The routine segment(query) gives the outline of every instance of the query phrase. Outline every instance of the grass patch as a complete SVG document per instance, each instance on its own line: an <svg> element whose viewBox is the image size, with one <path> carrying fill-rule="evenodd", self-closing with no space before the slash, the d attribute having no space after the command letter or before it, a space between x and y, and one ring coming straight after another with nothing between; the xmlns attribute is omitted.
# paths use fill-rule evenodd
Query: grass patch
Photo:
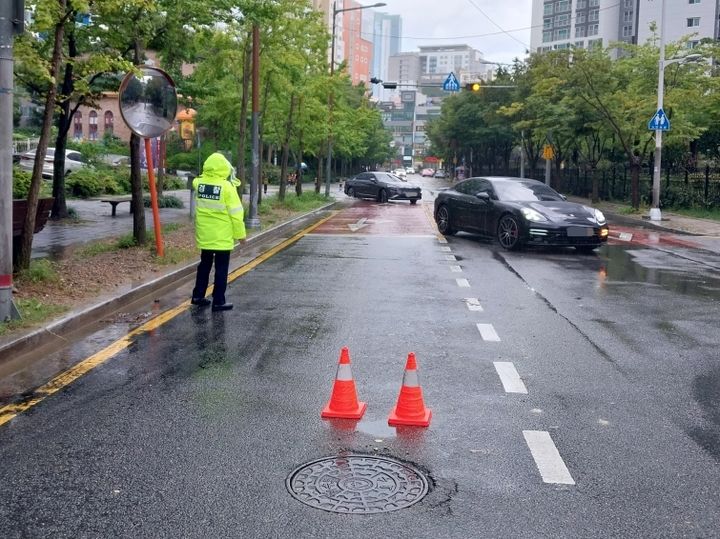
<svg viewBox="0 0 720 539"><path fill-rule="evenodd" d="M77 251L77 256L84 258L88 258L100 255L101 254L118 250L117 243L113 242L110 243L106 242L98 242L87 245L83 247Z"/></svg>
<svg viewBox="0 0 720 539"><path fill-rule="evenodd" d="M132 233L130 233L120 237L116 240L115 245L117 249L128 249L136 246L137 243Z"/></svg>
<svg viewBox="0 0 720 539"><path fill-rule="evenodd" d="M161 265L172 265L181 263L190 260L192 260L198 257L198 253L195 249L189 248L165 247L164 252L164 257L155 257L155 262ZM153 247L153 251L155 254L155 250Z"/></svg>
<svg viewBox="0 0 720 539"><path fill-rule="evenodd" d="M690 217L707 219L714 220L720 220L720 208L682 208L680 209L671 209L665 210L673 213Z"/></svg>
<svg viewBox="0 0 720 539"><path fill-rule="evenodd" d="M261 222L261 228L265 229L286 221L294 217L298 214L306 213L325 205L333 200L321 194L317 194L313 191L304 193L299 197L292 191L286 194L285 200L281 201L274 195L264 197L258 209L258 214L262 217Z"/></svg>
<svg viewBox="0 0 720 539"><path fill-rule="evenodd" d="M40 259L38 260L32 260L29 268L19 272L18 277L18 281L25 281L33 283L46 282L54 282L58 280L58 276L54 266L48 259Z"/></svg>
<svg viewBox="0 0 720 539"><path fill-rule="evenodd" d="M45 303L33 298L20 299L15 302L22 317L21 319L0 323L0 336L16 329L27 328L50 319L67 310L67 308L59 305Z"/></svg>

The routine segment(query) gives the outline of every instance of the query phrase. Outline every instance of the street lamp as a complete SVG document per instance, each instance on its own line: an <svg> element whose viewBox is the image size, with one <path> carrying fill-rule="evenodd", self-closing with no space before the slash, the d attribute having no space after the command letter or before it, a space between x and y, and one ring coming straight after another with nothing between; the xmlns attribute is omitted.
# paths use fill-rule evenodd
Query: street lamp
<svg viewBox="0 0 720 539"><path fill-rule="evenodd" d="M342 12L382 7L388 4L380 2L371 5L337 9L337 2L333 2L332 21L331 48L330 73L331 79L334 74L335 58L335 46L336 18L337 14ZM325 196L330 196L331 173L332 169L331 165L333 144L332 129L331 127L328 140L328 151L326 167L326 177ZM331 80L331 86L329 100L329 121L332 127L332 113L334 95Z"/></svg>
<svg viewBox="0 0 720 539"><path fill-rule="evenodd" d="M669 65L677 63L685 63L697 61L703 58L701 54L690 54L679 58L665 59L665 45L664 38L665 16L665 0L662 0L661 9L660 43L659 60L659 71L657 95L657 110L660 111L663 107L664 83L664 69ZM655 145L654 166L652 192L652 204L650 212L650 219L653 221L661 221L660 198L661 172L662 129L655 129Z"/></svg>

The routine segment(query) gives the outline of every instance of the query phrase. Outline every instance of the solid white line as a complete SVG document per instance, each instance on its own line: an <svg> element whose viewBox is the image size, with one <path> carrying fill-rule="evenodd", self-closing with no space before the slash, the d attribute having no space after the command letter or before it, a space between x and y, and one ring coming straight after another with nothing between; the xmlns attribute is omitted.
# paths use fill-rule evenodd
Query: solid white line
<svg viewBox="0 0 720 539"><path fill-rule="evenodd" d="M511 362L494 362L494 365L503 385L505 392L510 393L517 393L526 394L528 393L525 385L519 375L513 363Z"/></svg>
<svg viewBox="0 0 720 539"><path fill-rule="evenodd" d="M467 306L470 311L477 311L482 312L483 310L482 306L477 298L465 298L464 300Z"/></svg>
<svg viewBox="0 0 720 539"><path fill-rule="evenodd" d="M501 340L499 337L492 324L486 324L478 323L477 327L484 341L491 341L498 342Z"/></svg>
<svg viewBox="0 0 720 539"><path fill-rule="evenodd" d="M523 435L530 450L540 473L545 483L549 483L573 485L576 484L563 461L549 433L545 431L523 431Z"/></svg>
<svg viewBox="0 0 720 539"><path fill-rule="evenodd" d="M461 266L457 265L451 265L450 267L451 271L456 273L461 272L462 272L462 270Z"/></svg>
<svg viewBox="0 0 720 539"><path fill-rule="evenodd" d="M456 255L445 255L444 258L447 261L457 261L457 258L454 256Z"/></svg>
<svg viewBox="0 0 720 539"><path fill-rule="evenodd" d="M470 285L467 279L461 278L463 279L458 278L460 279L456 279L456 282L459 287L468 288L470 288Z"/></svg>

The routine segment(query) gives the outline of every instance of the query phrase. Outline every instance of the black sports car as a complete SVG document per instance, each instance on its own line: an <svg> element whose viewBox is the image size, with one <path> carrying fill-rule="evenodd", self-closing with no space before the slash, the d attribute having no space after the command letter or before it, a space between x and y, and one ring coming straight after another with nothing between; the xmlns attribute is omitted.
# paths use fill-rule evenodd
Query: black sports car
<svg viewBox="0 0 720 539"><path fill-rule="evenodd" d="M572 246L581 251L591 251L607 241L609 230L604 216L600 210L580 204L567 201L565 197L543 183L529 179L502 177L475 177L457 183L453 188L441 191L435 201L434 214L439 231L445 235L451 235L458 231L466 231L497 238L503 248L513 250L528 245Z"/></svg>
<svg viewBox="0 0 720 539"><path fill-rule="evenodd" d="M415 204L422 196L420 187L409 183L390 173L382 172L363 172L350 179L345 182L344 190L345 194L351 197L368 198L372 198L383 203L389 200L409 200L411 204Z"/></svg>

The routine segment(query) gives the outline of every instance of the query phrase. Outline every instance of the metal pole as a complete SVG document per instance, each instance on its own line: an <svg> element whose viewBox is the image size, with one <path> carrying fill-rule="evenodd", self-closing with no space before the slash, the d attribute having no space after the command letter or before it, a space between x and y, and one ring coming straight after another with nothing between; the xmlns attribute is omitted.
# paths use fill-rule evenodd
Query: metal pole
<svg viewBox="0 0 720 539"><path fill-rule="evenodd" d="M0 322L19 316L12 300L12 181L12 144L13 100L13 7L11 2L0 2Z"/></svg>
<svg viewBox="0 0 720 539"><path fill-rule="evenodd" d="M260 183L260 159L259 136L259 87L260 83L259 76L259 60L260 40L259 27L256 23L253 27L252 68L252 173L250 187L250 198L249 213L246 223L251 228L260 228L260 220L258 216L258 187Z"/></svg>
<svg viewBox="0 0 720 539"><path fill-rule="evenodd" d="M149 187L151 198L151 203L154 226L156 249L158 257L164 257L164 247L159 213L158 200L155 178L151 139L145 137L145 147Z"/></svg>
<svg viewBox="0 0 720 539"><path fill-rule="evenodd" d="M661 221L660 198L661 170L662 130L658 129L655 132L655 144L654 167L652 194L652 206L650 212L650 219L654 221ZM664 29L665 27L665 0L661 1L661 26L659 31L660 35L659 70L657 96L657 109L660 110L663 106L664 82L665 54Z"/></svg>
<svg viewBox="0 0 720 539"><path fill-rule="evenodd" d="M328 147L326 167L325 190L325 196L330 197L330 189L332 169L333 136L332 131L332 114L334 102L334 92L333 81L335 58L335 45L336 17L337 13L336 2L333 2L332 21L331 47L330 70L330 85L331 83L329 98L329 114L328 118L329 124Z"/></svg>

